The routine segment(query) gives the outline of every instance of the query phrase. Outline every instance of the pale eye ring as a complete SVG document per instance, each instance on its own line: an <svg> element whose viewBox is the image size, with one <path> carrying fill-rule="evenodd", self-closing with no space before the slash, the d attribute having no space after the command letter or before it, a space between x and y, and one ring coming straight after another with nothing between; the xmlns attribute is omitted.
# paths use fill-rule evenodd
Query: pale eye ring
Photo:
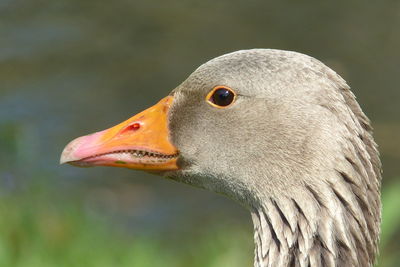
<svg viewBox="0 0 400 267"><path fill-rule="evenodd" d="M216 86L210 91L206 97L207 102L213 106L219 108L225 108L231 105L236 99L236 94L231 88L224 86Z"/></svg>

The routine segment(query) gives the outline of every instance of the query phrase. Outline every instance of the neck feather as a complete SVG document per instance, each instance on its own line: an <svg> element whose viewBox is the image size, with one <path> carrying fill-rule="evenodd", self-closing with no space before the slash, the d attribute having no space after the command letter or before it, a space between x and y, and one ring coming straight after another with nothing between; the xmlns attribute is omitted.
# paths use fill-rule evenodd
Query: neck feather
<svg viewBox="0 0 400 267"><path fill-rule="evenodd" d="M269 198L264 201L263 205L251 212L254 228L255 250L255 267L274 266L278 267L289 266L373 266L377 247L380 220L379 211L375 209L373 204L368 207L366 200L358 198L352 199L351 195L346 195L351 187L347 188L339 184L331 184L326 187L324 192L308 187L297 195L290 198L283 197L278 199Z"/></svg>
<svg viewBox="0 0 400 267"><path fill-rule="evenodd" d="M255 267L261 267L272 266L276 267L297 266L373 266L377 252L379 238L381 205L380 200L381 165L368 118L364 115L347 85L340 78L337 87L342 100L333 105L332 101L321 106L337 119L337 127L330 130L342 128L341 132L324 140L336 140L334 147L330 152L326 151L317 158L326 162L320 169L309 173L308 178L302 175L302 183L292 186L287 186L277 192L261 193L251 210L254 227L255 251Z"/></svg>

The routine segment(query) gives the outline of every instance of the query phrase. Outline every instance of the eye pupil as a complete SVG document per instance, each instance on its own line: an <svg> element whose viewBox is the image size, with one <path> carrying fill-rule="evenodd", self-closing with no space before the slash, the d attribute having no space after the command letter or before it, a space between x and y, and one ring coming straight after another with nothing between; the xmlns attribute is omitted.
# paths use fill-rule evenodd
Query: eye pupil
<svg viewBox="0 0 400 267"><path fill-rule="evenodd" d="M219 106L227 106L233 102L235 96L233 92L231 90L224 88L220 88L216 90L215 90L211 97L210 101L215 104Z"/></svg>

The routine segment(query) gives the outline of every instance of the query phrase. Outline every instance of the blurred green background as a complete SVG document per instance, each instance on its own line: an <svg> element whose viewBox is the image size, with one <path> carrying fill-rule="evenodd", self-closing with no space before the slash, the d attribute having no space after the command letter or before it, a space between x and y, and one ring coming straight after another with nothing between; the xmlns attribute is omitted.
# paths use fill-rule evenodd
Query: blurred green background
<svg viewBox="0 0 400 267"><path fill-rule="evenodd" d="M384 169L383 192L383 228L379 266L400 266L400 179L400 103L400 1L213 1L209 0L197 1L150 1L38 0L32 1L0 0L0 266L97 266L252 266L253 252L252 226L249 214L238 205L221 196L131 170L114 168L97 168L83 169L58 165L59 156L64 146L75 137L107 128L154 104L187 77L197 66L218 55L245 48L277 48L302 52L316 57L334 69L348 81L364 110L373 122L376 140L380 146Z"/></svg>

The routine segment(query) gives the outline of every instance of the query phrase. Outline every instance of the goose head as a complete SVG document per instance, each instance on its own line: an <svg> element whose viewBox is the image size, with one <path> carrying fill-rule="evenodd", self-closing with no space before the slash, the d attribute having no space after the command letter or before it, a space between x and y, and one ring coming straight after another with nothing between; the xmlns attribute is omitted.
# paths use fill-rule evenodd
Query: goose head
<svg viewBox="0 0 400 267"><path fill-rule="evenodd" d="M63 150L60 163L69 163L80 166L112 166L133 168L157 173L167 178L226 195L245 206L251 213L254 226L255 248L255 266L372 266L376 255L380 221L380 195L381 165L369 121L362 111L345 81L332 70L314 58L295 52L267 49L254 49L238 51L218 57L202 65L158 104L107 130L75 139Z"/></svg>

